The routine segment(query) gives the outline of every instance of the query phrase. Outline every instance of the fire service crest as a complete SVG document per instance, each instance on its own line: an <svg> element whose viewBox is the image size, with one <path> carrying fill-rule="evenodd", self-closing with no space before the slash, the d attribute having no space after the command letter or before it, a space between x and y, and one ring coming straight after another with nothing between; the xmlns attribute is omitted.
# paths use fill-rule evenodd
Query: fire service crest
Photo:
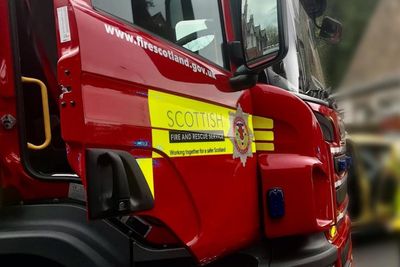
<svg viewBox="0 0 400 267"><path fill-rule="evenodd" d="M233 144L233 159L239 158L244 167L246 163L248 157L252 157L253 155L252 150L252 146L251 146L253 138L253 134L248 125L248 121L249 115L244 112L239 104L237 111L229 113L230 117L230 123L231 127L229 133L230 139Z"/></svg>

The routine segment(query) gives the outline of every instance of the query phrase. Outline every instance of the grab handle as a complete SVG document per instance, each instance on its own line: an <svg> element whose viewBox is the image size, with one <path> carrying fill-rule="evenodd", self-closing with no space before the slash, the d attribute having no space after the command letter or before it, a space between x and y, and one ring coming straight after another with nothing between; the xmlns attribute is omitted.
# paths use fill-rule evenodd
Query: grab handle
<svg viewBox="0 0 400 267"><path fill-rule="evenodd" d="M43 111L44 128L45 136L45 141L40 145L35 145L31 143L27 143L29 149L36 150L42 150L46 148L50 145L52 136L51 134L50 117L49 108L48 97L47 88L45 84L41 81L37 79L26 77L22 77L22 82L28 84L35 84L39 86L41 90L42 107Z"/></svg>

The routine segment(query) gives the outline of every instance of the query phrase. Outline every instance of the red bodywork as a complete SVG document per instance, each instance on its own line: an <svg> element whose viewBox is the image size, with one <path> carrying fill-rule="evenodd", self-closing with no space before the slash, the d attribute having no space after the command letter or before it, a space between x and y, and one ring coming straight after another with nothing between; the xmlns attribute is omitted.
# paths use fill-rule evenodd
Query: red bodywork
<svg viewBox="0 0 400 267"><path fill-rule="evenodd" d="M232 72L210 63L199 57L133 26L129 26L107 15L94 10L87 0L55 0L55 7L68 6L72 42L59 43L58 83L72 91L62 94L61 88L49 88L51 95L62 95L59 101L61 114L62 136L67 145L69 163L86 186L85 152L86 148L107 148L125 150L138 158L151 158L154 151L162 156L153 160L155 205L153 209L136 215L146 218L153 218L162 223L182 244L186 246L199 262L205 263L250 245L262 239L261 228L267 237L278 237L327 231L335 222L334 190L332 185L330 145L325 143L317 121L310 107L294 95L275 87L259 84L253 88L235 93L228 83ZM152 145L152 127L149 115L148 95L149 89L193 99L236 110L239 104L247 114L274 119L275 150L271 152L259 151L247 159L246 165L228 155L171 158ZM3 187L15 192L18 198L24 201L58 198L66 198L68 194L68 183L37 180L26 173L20 159L19 138L17 128L7 131L2 128L0 132L1 182ZM11 114L16 117L15 76L10 44L7 1L1 1L0 6L0 31L4 44L0 48L0 115ZM152 44L188 58L191 62L210 70L215 74L215 78L209 77L178 64L171 65L171 61L106 33L105 24L113 26L133 36L139 35ZM266 200L267 192L272 188L282 188L285 193L285 217L273 221L268 215ZM234 36L228 1L223 1L227 42L232 41ZM138 140L148 146L136 146ZM67 103L66 107L61 107L61 102Z"/></svg>
<svg viewBox="0 0 400 267"><path fill-rule="evenodd" d="M314 112L318 112L330 120L333 126L334 132L334 137L332 142L326 142L332 155L330 158L331 160L330 167L331 165L331 175L333 178L333 188L335 188L335 183L347 179L347 171L338 174L334 166L334 157L340 156L345 154L345 142L343 139L343 133L340 132L345 129L340 129L341 121L339 113L334 109L325 105L322 105L317 103L307 102ZM338 203L335 193L336 213L337 236L334 238L333 242L338 248L338 257L340 258L343 252L348 254L342 257L346 260L352 262L351 231L350 233L351 224L349 216L347 213L347 209L349 204L349 198L348 194L341 203ZM350 247L348 251L343 251L348 243L350 243ZM341 262L341 266L345 266L345 262Z"/></svg>
<svg viewBox="0 0 400 267"><path fill-rule="evenodd" d="M26 201L50 199L56 197L66 197L68 194L68 184L64 183L52 183L39 180L33 178L26 173L21 163L20 142L17 126L12 130L0 129L0 179L1 185L11 193L10 197ZM0 48L0 117L7 113L17 119L17 113L16 106L17 100L15 90L15 79L13 58L10 35L10 20L7 0L0 3L0 36L2 36L2 44Z"/></svg>

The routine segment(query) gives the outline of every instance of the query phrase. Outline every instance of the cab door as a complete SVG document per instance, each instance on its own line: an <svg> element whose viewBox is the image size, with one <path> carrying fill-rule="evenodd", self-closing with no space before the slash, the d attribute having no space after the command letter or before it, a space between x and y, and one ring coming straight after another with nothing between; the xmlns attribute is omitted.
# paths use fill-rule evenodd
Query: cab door
<svg viewBox="0 0 400 267"><path fill-rule="evenodd" d="M156 221L175 235L181 244L187 246L200 262L204 262L226 251L241 247L256 239L259 231L259 223L255 151L249 91L232 92L228 80L231 75L227 68L223 48L225 44L222 9L219 1L184 0L134 1L123 0L116 3L104 0L85 1L81 0L54 0L58 39L58 81L61 89L60 102L62 136L67 145L69 163L82 179L88 194L89 217L93 219L134 213L149 222Z"/></svg>

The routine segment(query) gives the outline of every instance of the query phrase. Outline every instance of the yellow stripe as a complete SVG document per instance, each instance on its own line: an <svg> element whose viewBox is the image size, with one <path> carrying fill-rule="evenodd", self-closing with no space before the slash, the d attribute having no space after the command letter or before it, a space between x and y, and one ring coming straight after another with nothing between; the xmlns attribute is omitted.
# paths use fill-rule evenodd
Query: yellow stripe
<svg viewBox="0 0 400 267"><path fill-rule="evenodd" d="M272 119L257 116L253 116L253 125L255 129L273 129L274 127L274 123Z"/></svg>
<svg viewBox="0 0 400 267"><path fill-rule="evenodd" d="M236 110L188 98L153 90L149 90L148 95L149 107L152 130L152 147L164 153L170 157L204 156L233 154L233 142L229 139L234 137L231 128L231 113L236 113ZM204 140L185 142L181 139L177 142L170 142L170 130L180 131L180 138L184 138L185 131L197 134L204 134L211 131L216 132L225 139L218 141ZM253 133L253 124L252 115L248 115L248 128ZM255 145L251 145L252 152L255 152ZM155 159L161 155L153 154ZM252 141L255 140L253 135ZM190 138L185 140L191 140Z"/></svg>
<svg viewBox="0 0 400 267"><path fill-rule="evenodd" d="M139 166L143 173L154 199L154 187L153 168L153 159L149 158L142 158L135 160L138 162Z"/></svg>
<svg viewBox="0 0 400 267"><path fill-rule="evenodd" d="M257 151L274 151L275 149L275 147L273 143L256 143L256 147Z"/></svg>
<svg viewBox="0 0 400 267"><path fill-rule="evenodd" d="M198 131L217 130L224 131L226 137L230 127L230 121L229 112L235 112L235 110L212 104L175 95L152 90L149 90L148 95L151 122L151 126L155 128L159 128L184 131Z"/></svg>
<svg viewBox="0 0 400 267"><path fill-rule="evenodd" d="M257 129L254 133L256 141L274 141L274 132L272 131L257 131Z"/></svg>

